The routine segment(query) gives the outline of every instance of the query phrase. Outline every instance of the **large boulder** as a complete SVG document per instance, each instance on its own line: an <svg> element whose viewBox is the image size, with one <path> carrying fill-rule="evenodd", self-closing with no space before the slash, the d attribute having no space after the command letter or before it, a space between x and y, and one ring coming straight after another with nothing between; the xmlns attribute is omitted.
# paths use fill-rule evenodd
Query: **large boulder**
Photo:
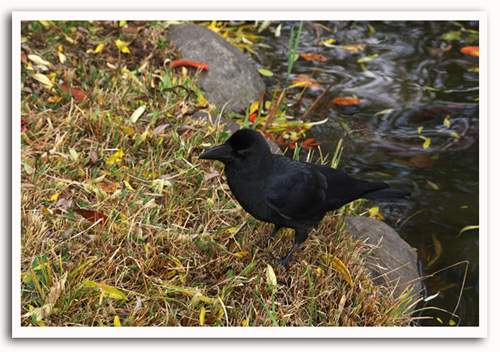
<svg viewBox="0 0 500 352"><path fill-rule="evenodd" d="M203 71L200 75L197 85L209 102L230 111L240 111L259 99L262 92L266 91L266 86L256 69L251 65L246 57L236 48L219 35L208 29L194 24L182 24L169 27L168 39L180 52L182 59L205 63L209 67L209 72Z"/></svg>
<svg viewBox="0 0 500 352"><path fill-rule="evenodd" d="M367 258L366 268L374 284L385 286L390 292L394 291L394 297L398 299L407 289L411 290L411 294L414 295L412 302L416 302L420 297L421 292L423 288L422 278L418 268L418 257L416 252L407 242L402 239L396 231L382 221L370 218L354 216L350 216L346 218L346 233L351 236L364 242L369 246L370 252Z"/></svg>

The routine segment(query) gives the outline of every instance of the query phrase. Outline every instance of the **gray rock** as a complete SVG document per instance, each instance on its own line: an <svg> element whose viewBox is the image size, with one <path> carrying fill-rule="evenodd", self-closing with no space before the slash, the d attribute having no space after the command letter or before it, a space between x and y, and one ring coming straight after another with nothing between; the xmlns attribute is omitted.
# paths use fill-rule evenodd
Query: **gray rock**
<svg viewBox="0 0 500 352"><path fill-rule="evenodd" d="M197 85L209 102L222 108L227 102L226 111L240 111L259 99L261 92L265 91L266 87L260 75L241 52L219 35L208 29L194 24L182 24L169 27L168 40L180 50L182 59L191 60L197 62L203 62L207 64L209 71L203 71L198 80Z"/></svg>
<svg viewBox="0 0 500 352"><path fill-rule="evenodd" d="M373 281L377 285L382 285L392 292L394 289L394 297L397 298L407 289L411 290L413 296L412 303L416 302L420 297L421 292L423 288L422 278L418 269L418 259L416 251L405 241L402 239L396 231L382 221L364 217L350 216L346 218L346 233L354 238L363 241L371 247L371 251L367 258L367 262L365 266Z"/></svg>

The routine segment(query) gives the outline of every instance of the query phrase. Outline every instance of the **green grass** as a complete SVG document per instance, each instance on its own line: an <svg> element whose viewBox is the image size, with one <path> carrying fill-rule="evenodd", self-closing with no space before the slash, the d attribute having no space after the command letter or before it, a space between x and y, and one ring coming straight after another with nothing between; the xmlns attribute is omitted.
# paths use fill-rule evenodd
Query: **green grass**
<svg viewBox="0 0 500 352"><path fill-rule="evenodd" d="M175 58L176 54L165 41L167 26L161 23L131 22L127 30L110 22L27 22L22 25L23 50L27 59L22 63L22 120L26 120L21 149L21 325L26 326L321 326L408 326L411 322L410 309L381 288L373 286L363 270L363 244L343 235L340 229L345 212L328 216L310 235L287 270L275 267L276 285L269 285L266 275L268 256L261 247L271 228L246 214L233 198L223 177L221 165L198 161L198 155L210 147L221 143L229 136L221 127L215 128L190 118L190 113L206 105L195 85L197 76L195 71L171 70L164 60ZM269 248L276 255L283 255L293 242L292 232L282 232ZM341 260L347 267L354 283L352 288L341 274L321 258L329 254ZM52 81L54 88L50 90L33 77L35 73L43 74ZM27 56L36 55L53 64L46 71ZM129 43L130 54L121 52L115 45L117 38ZM84 98L62 91L62 85L84 91ZM145 109L135 123L131 118L142 105ZM92 53L100 43L106 44L99 53ZM64 63L59 59L61 51L67 59ZM90 211L84 217L78 209Z"/></svg>

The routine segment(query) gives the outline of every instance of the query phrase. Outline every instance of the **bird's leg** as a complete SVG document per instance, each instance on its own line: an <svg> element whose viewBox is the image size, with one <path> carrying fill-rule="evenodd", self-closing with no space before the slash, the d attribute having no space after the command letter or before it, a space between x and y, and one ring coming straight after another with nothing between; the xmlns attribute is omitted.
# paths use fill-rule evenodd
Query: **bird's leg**
<svg viewBox="0 0 500 352"><path fill-rule="evenodd" d="M265 247L268 248L271 242L276 234L281 228L280 226L275 225L273 230L271 234L267 239L265 242Z"/></svg>
<svg viewBox="0 0 500 352"><path fill-rule="evenodd" d="M273 261L282 265L285 266L289 263L292 255L297 249L302 242L303 242L307 239L308 233L306 229L306 231L302 230L295 230L295 242L293 246L290 251L286 254L286 256L280 259L278 259L273 256L272 257Z"/></svg>

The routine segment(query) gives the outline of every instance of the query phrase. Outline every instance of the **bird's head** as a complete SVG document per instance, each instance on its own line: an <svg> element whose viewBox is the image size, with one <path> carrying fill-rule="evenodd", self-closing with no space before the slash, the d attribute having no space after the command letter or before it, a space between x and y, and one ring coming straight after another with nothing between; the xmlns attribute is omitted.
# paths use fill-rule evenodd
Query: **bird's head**
<svg viewBox="0 0 500 352"><path fill-rule="evenodd" d="M244 165L250 167L270 167L272 160L272 155L268 145L263 136L258 131L248 128L244 128L237 131L223 144L210 149L199 156L200 159L218 160L222 162L226 165Z"/></svg>

